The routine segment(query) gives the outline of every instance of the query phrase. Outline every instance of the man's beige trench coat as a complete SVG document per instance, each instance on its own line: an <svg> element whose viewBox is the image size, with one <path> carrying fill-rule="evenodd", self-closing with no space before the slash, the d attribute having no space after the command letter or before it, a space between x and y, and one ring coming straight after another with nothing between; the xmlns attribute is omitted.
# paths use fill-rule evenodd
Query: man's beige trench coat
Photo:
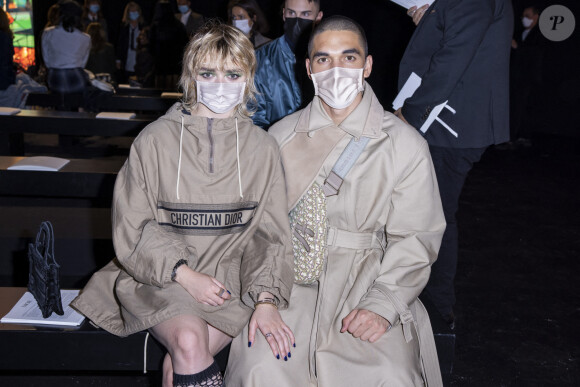
<svg viewBox="0 0 580 387"><path fill-rule="evenodd" d="M318 283L307 286L294 284L289 309L281 312L283 318L296 335L296 345L287 361L274 359L263 336L259 333L249 349L247 327L232 345L226 376L227 387L247 386L330 387L349 386L370 387L440 386L441 379L428 316L417 298L429 279L431 263L436 259L445 225L438 188L427 144L416 130L383 109L367 83L362 102L337 128L323 109L318 96L305 108L287 117L271 128L270 132L280 144L287 185L289 208L294 206L304 191L315 181L322 184L351 138L369 137L370 141L345 179L338 195L327 197L327 211L330 226L326 267ZM342 321L354 309L368 309L389 320L394 327L374 343L364 342L348 333L340 333Z"/></svg>

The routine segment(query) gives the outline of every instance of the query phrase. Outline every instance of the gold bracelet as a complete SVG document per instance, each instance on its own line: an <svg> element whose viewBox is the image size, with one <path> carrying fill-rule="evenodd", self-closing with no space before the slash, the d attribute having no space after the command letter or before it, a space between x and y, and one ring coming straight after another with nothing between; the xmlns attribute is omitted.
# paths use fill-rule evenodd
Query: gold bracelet
<svg viewBox="0 0 580 387"><path fill-rule="evenodd" d="M268 304L273 305L276 309L278 308L276 300L273 298L264 298L264 299L256 301L254 304L254 308L255 308L259 305L264 304Z"/></svg>

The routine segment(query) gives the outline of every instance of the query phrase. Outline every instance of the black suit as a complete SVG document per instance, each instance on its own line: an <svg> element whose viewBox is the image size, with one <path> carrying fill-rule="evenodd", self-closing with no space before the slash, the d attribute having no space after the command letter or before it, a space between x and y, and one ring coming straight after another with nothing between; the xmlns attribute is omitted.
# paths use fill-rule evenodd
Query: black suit
<svg viewBox="0 0 580 387"><path fill-rule="evenodd" d="M514 38L517 44L517 48L512 50L511 58L510 91L510 117L511 139L514 140L521 138L531 139L530 122L525 122L525 118L530 100L535 89L537 90L541 83L542 77L542 66L545 42L537 24L529 32L524 40L522 40L522 30L518 31Z"/></svg>
<svg viewBox="0 0 580 387"><path fill-rule="evenodd" d="M457 228L455 218L460 193L466 177L474 162L478 161L486 147L491 144L506 142L509 138L509 64L510 46L513 29L513 12L510 0L436 0L425 13L411 38L400 64L399 87L400 89L413 71L423 79L421 85L402 107L403 117L416 128L421 127L434 107L446 101L455 110L456 115L445 109L438 116L458 134L457 138L436 120L424 134L429 144L438 180L447 225L438 259L433 266L430 281L424 291L444 317L451 316L455 299L453 285L457 260Z"/></svg>

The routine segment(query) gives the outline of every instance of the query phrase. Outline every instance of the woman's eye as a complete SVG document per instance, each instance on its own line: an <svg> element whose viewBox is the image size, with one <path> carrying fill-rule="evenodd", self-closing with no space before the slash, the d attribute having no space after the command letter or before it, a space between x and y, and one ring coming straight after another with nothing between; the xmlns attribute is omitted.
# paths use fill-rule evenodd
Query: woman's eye
<svg viewBox="0 0 580 387"><path fill-rule="evenodd" d="M241 76L241 74L235 73L230 73L232 74L228 74L227 77L232 80L236 80L240 78Z"/></svg>
<svg viewBox="0 0 580 387"><path fill-rule="evenodd" d="M201 75L200 76L205 79L211 78L214 74L210 72L203 72L199 74Z"/></svg>

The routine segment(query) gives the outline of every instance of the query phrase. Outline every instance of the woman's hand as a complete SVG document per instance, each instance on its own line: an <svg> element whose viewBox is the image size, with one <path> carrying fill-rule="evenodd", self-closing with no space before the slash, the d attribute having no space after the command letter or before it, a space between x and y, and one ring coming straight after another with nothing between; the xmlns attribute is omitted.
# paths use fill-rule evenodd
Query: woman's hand
<svg viewBox="0 0 580 387"><path fill-rule="evenodd" d="M197 272L185 265L178 266L176 273L175 280L197 301L204 304L214 306L222 305L224 301L231 298L231 293L215 278L205 274Z"/></svg>
<svg viewBox="0 0 580 387"><path fill-rule="evenodd" d="M291 347L295 347L295 338L290 328L284 323L276 306L269 304L260 304L256 306L249 323L249 347L254 341L257 328L264 335L275 357L278 359L283 358L286 362L291 356Z"/></svg>

